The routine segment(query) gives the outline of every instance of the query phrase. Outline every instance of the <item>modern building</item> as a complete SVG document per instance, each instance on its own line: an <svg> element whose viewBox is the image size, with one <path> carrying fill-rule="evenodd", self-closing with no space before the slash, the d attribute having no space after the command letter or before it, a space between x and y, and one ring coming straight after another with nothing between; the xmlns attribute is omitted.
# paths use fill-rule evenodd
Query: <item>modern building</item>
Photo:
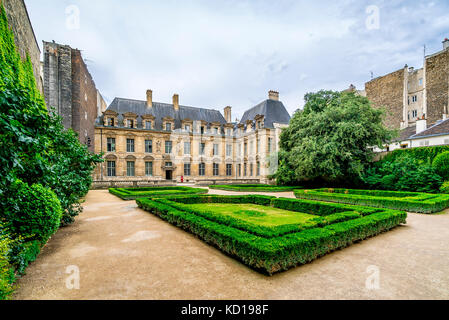
<svg viewBox="0 0 449 320"><path fill-rule="evenodd" d="M101 95L97 89L80 50L74 49L67 45L61 45L54 42L47 42L43 41L44 55L43 67L44 81L44 93L46 104L49 109L54 109L62 118L63 124L66 129L71 128L78 133L80 142L88 146L91 151L95 151L94 140L96 118L106 109L106 104Z"/></svg>
<svg viewBox="0 0 449 320"><path fill-rule="evenodd" d="M117 181L136 181L152 183L179 181L197 183L223 180L229 183L242 181L266 182L271 174L275 172L277 160L270 161L270 157L277 153L281 131L289 124L290 116L283 104L279 99L279 92L270 91L268 99L245 112L240 122L232 122L232 107L226 107L223 114L216 110L179 105L179 96L175 93L172 104L153 102L153 92L148 89L145 101L116 98L97 120L95 131L95 152L104 154L105 162L98 166L94 174L94 180L106 182Z"/></svg>
<svg viewBox="0 0 449 320"><path fill-rule="evenodd" d="M14 35L16 45L23 60L26 59L27 55L29 55L32 65L37 87L40 92L43 93L43 84L40 59L41 52L28 14L27 8L23 0L0 0L0 4L4 6L8 21Z"/></svg>
<svg viewBox="0 0 449 320"><path fill-rule="evenodd" d="M423 68L419 69L415 69L407 66L384 76L376 78L365 84L366 95L375 107L385 107L387 111L385 123L389 128L405 130L409 131L408 127L415 127L418 120L426 119L430 126L442 119L444 115L448 114L449 96L449 39L443 40L443 50L434 54L425 56Z"/></svg>

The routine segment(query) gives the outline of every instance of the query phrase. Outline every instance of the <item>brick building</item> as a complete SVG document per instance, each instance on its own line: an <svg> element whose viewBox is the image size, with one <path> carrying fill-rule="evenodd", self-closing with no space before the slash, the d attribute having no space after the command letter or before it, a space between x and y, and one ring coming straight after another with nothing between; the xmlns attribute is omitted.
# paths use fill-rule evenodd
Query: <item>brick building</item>
<svg viewBox="0 0 449 320"><path fill-rule="evenodd" d="M149 183L157 183L163 181L180 181L182 176L185 182L205 183L222 180L229 182L250 181L265 182L275 169L270 168L270 156L278 151L278 146L281 130L289 124L290 116L280 100L278 92L270 91L268 99L247 111L239 123L232 122L232 107L226 107L223 115L217 110L183 106L179 104L179 95L174 95L172 104L153 102L153 93L148 89L146 101L116 98L102 115L97 119L95 139L96 153L104 153L105 162L98 166L94 174L94 180L107 182L116 181L139 181Z"/></svg>
<svg viewBox="0 0 449 320"><path fill-rule="evenodd" d="M14 35L16 45L22 58L25 59L28 53L33 66L33 70L36 81L37 87L43 93L43 83L42 79L40 57L41 53L28 13L26 6L23 0L0 0L0 4L4 6L8 21Z"/></svg>
<svg viewBox="0 0 449 320"><path fill-rule="evenodd" d="M415 127L417 120L426 119L431 126L448 114L449 96L449 39L443 40L443 50L434 54L425 57L423 68L415 70L414 68L408 66L381 77L376 78L365 84L366 95L375 107L385 107L387 111L385 123L390 128L404 130L409 127Z"/></svg>
<svg viewBox="0 0 449 320"><path fill-rule="evenodd" d="M44 42L44 59L43 63L44 83L44 92L45 100L49 109L54 108L58 114L62 117L65 128L71 128L79 134L80 142L87 145L91 151L95 151L95 121L99 114L105 110L105 103L94 82L85 62L84 61L80 50L74 49L67 45L61 45L54 42Z"/></svg>

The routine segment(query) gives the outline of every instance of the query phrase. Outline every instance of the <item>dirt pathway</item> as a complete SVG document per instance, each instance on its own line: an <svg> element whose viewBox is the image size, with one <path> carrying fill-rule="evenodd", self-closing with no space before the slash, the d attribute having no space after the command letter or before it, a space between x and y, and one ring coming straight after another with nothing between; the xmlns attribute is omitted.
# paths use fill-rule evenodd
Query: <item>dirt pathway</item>
<svg viewBox="0 0 449 320"><path fill-rule="evenodd" d="M270 278L259 274L181 230L137 208L135 201L127 202L123 201L105 191L92 191L88 194L84 212L73 225L60 230L50 241L36 261L27 270L28 274L21 279L15 299L449 299L449 214L432 216L410 214L407 225L326 256L311 263L274 276ZM376 290L367 290L365 282L372 273L371 265L379 269L380 288ZM79 289L73 288L76 271L79 270ZM232 194L228 192L215 190L211 193Z"/></svg>

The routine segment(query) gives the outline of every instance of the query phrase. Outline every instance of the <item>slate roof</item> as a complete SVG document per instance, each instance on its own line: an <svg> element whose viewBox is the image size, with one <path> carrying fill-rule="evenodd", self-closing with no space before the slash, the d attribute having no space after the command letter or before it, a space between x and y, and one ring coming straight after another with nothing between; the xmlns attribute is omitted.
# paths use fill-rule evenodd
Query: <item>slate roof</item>
<svg viewBox="0 0 449 320"><path fill-rule="evenodd" d="M449 119L445 120L443 120L437 123L430 127L426 130L418 134L415 134L410 137L410 139L414 139L430 137L434 136L449 135Z"/></svg>
<svg viewBox="0 0 449 320"><path fill-rule="evenodd" d="M416 124L415 126L411 126L404 129L400 130L400 134L398 138L394 139L393 142L401 142L407 140L409 140L412 135L416 134Z"/></svg>
<svg viewBox="0 0 449 320"><path fill-rule="evenodd" d="M123 120L123 114L128 113L134 113L138 115L138 126L142 127L142 120L140 116L149 115L153 115L155 118L155 130L162 130L163 124L163 118L170 117L175 119L175 129L181 128L181 121L185 119L189 119L193 121L205 121L209 123L217 122L222 124L226 124L226 121L223 115L217 110L192 107L180 105L179 107L179 111L175 111L173 104L153 102L152 108L147 108L146 101L132 100L131 99L115 98L107 109L109 111L114 111L119 114L118 119L120 124ZM103 115L97 119L97 124L103 123Z"/></svg>
<svg viewBox="0 0 449 320"><path fill-rule="evenodd" d="M246 121L250 120L254 120L257 115L261 115L265 116L264 128L274 128L273 124L276 123L285 124L289 124L291 118L288 112L282 102L274 100L268 99L254 107L245 112L241 120L240 124L246 124Z"/></svg>

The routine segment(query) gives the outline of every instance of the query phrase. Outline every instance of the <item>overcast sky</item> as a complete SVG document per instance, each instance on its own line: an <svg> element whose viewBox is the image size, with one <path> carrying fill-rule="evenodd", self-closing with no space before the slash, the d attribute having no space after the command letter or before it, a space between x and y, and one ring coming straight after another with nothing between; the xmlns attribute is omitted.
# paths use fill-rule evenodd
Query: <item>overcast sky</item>
<svg viewBox="0 0 449 320"><path fill-rule="evenodd" d="M352 83L361 90L374 72L375 77L397 70L406 64L417 68L422 67L424 43L428 54L441 50L443 38L449 37L449 1L403 0L376 1L344 0L303 0L188 0L174 1L129 0L125 1L107 0L25 0L38 41L54 41L81 49L98 88L109 103L116 97L146 100L146 89L153 89L153 101L170 102L174 93L180 94L180 104L221 110L228 105L233 106L233 118L241 117L244 111L267 98L270 89L279 91L281 99L291 114L304 104L303 97L305 93L322 89L344 90Z"/></svg>

